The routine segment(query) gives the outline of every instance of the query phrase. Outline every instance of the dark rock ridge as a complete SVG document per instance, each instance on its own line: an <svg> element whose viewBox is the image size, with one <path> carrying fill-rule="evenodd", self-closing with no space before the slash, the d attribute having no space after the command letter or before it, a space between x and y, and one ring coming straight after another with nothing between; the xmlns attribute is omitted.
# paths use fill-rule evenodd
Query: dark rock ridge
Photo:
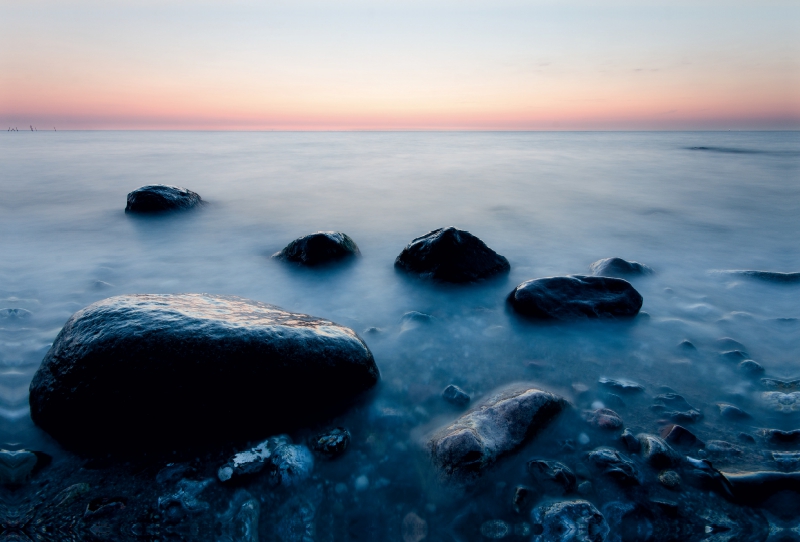
<svg viewBox="0 0 800 542"><path fill-rule="evenodd" d="M544 319L571 320L585 318L597 318L632 317L638 313L643 303L643 298L627 281L617 278L574 275L570 276L541 278L524 282L515 288L508 297L509 302L516 312L529 317Z"/></svg>
<svg viewBox="0 0 800 542"><path fill-rule="evenodd" d="M75 313L63 327L33 378L30 388L30 405L33 421L59 440L72 446L96 449L119 444L147 447L167 446L173 442L187 442L256 436L292 429L308 421L328 417L378 382L379 372L368 346L350 329L316 317L288 312L275 306L236 297L201 294L159 295L144 294L112 297L93 304Z"/></svg>
<svg viewBox="0 0 800 542"><path fill-rule="evenodd" d="M507 259L493 251L482 241L467 231L457 229L453 227L435 230L412 240L395 260L395 267L422 277L446 282L463 283L478 281L510 270L510 265Z"/></svg>
<svg viewBox="0 0 800 542"><path fill-rule="evenodd" d="M127 194L127 205L125 211L133 213L155 213L189 209L201 204L202 200L198 194L185 188L168 185L145 185Z"/></svg>
<svg viewBox="0 0 800 542"><path fill-rule="evenodd" d="M653 269L646 265L633 261L627 261L621 258L614 257L599 260L591 264L589 267L593 275L597 276L614 277L621 277L643 275L648 275L653 273Z"/></svg>
<svg viewBox="0 0 800 542"><path fill-rule="evenodd" d="M321 231L298 238L291 242L283 249L272 256L274 258L310 266L314 266L329 263L356 256L360 256L360 251L354 240L344 233L332 231Z"/></svg>
<svg viewBox="0 0 800 542"><path fill-rule="evenodd" d="M736 275L763 281L766 282L792 284L800 283L800 272L793 272L789 273L752 270L733 270L729 271L725 271L725 273Z"/></svg>
<svg viewBox="0 0 800 542"><path fill-rule="evenodd" d="M495 392L479 405L436 433L428 440L427 447L434 465L445 478L453 477L466 481L478 477L500 457L515 450L552 419L567 407L567 401L555 394L525 385L515 385Z"/></svg>

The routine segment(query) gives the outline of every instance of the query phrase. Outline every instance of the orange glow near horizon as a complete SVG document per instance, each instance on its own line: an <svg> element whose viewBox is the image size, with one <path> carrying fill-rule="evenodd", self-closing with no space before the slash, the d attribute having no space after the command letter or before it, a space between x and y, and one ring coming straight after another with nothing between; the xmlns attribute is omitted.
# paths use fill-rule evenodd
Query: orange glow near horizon
<svg viewBox="0 0 800 542"><path fill-rule="evenodd" d="M176 0L164 8L123 3L97 4L85 0L73 8L55 0L37 0L30 9L2 7L0 29L10 47L0 57L0 125L68 129L317 130L571 130L800 129L800 47L786 18L800 13L788 4L722 11L713 6L636 9L630 5L605 14L585 2L575 2L586 12L562 9L547 3L524 9L517 6L460 10L454 3L432 8L411 1L411 7L390 6L383 11L350 2L346 11L313 4L314 9L263 8L247 3L227 7L211 3L195 10Z"/></svg>

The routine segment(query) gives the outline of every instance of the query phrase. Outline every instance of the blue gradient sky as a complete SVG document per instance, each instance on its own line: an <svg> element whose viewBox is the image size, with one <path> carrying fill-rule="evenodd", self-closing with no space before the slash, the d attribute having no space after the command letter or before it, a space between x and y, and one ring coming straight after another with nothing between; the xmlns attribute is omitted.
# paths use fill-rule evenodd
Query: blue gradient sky
<svg viewBox="0 0 800 542"><path fill-rule="evenodd" d="M249 2L0 0L0 125L98 129L522 129L800 129L800 2L599 2L409 1L350 2L338 1Z"/></svg>

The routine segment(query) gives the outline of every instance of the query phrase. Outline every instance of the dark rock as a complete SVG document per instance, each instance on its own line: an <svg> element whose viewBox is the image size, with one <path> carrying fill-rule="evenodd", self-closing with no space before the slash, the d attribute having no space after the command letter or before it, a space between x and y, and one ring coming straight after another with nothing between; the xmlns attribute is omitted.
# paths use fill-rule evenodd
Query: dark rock
<svg viewBox="0 0 800 542"><path fill-rule="evenodd" d="M597 276L612 277L622 277L642 275L648 275L653 273L653 269L646 265L633 261L627 261L621 258L614 257L599 260L591 264L589 267L593 275Z"/></svg>
<svg viewBox="0 0 800 542"><path fill-rule="evenodd" d="M436 319L434 316L416 311L410 311L402 315L401 320L401 332L404 332L419 328L432 324Z"/></svg>
<svg viewBox="0 0 800 542"><path fill-rule="evenodd" d="M605 393L602 397L603 402L609 407L618 408L624 408L626 405L623 399L619 395L612 393Z"/></svg>
<svg viewBox="0 0 800 542"><path fill-rule="evenodd" d="M623 393L631 393L644 391L644 387L633 381L625 379L612 379L604 377L601 377L598 382L604 386Z"/></svg>
<svg viewBox="0 0 800 542"><path fill-rule="evenodd" d="M556 461L538 459L527 462L527 471L545 493L559 496L574 491L577 484L577 479L574 473L565 465Z"/></svg>
<svg viewBox="0 0 800 542"><path fill-rule="evenodd" d="M610 477L618 483L622 485L633 485L639 483L639 475L638 470L632 461L613 448L604 447L600 447L588 453L587 458L588 462L599 472Z"/></svg>
<svg viewBox="0 0 800 542"><path fill-rule="evenodd" d="M641 445L641 455L649 464L655 468L659 469L671 467L679 464L681 457L662 439L653 435L647 434L641 434L637 436Z"/></svg>
<svg viewBox="0 0 800 542"><path fill-rule="evenodd" d="M719 440L709 440L706 445L706 449L709 453L720 456L742 455L742 450L734 445L725 441Z"/></svg>
<svg viewBox="0 0 800 542"><path fill-rule="evenodd" d="M585 496L589 495L593 491L593 487L590 481L586 480L578 484L577 492L581 495Z"/></svg>
<svg viewBox="0 0 800 542"><path fill-rule="evenodd" d="M772 452L772 458L781 470L786 471L792 471L792 472L800 470L800 453L796 452Z"/></svg>
<svg viewBox="0 0 800 542"><path fill-rule="evenodd" d="M572 276L541 278L523 282L509 294L508 301L517 313L530 317L544 319L572 320L583 318L618 317L622 318L635 316L642 306L643 298L627 281L615 278L574 275Z"/></svg>
<svg viewBox="0 0 800 542"><path fill-rule="evenodd" d="M234 297L193 294L173 295L129 295L105 299L75 313L65 325L45 357L29 388L32 420L61 441L73 446L97 449L124 443L131 446L160 447L172 444L250 435L291 428L339 409L379 381L379 372L369 349L352 330L319 318L286 312L274 306Z"/></svg>
<svg viewBox="0 0 800 542"><path fill-rule="evenodd" d="M723 337L715 341L715 345L718 349L722 351L739 350L743 351L746 350L745 346L741 343L729 337Z"/></svg>
<svg viewBox="0 0 800 542"><path fill-rule="evenodd" d="M253 448L236 454L218 470L217 476L221 482L237 481L265 471L268 475L270 483L274 485L292 486L309 477L313 467L313 458L311 452L305 446L292 444L288 436L280 435L268 439Z"/></svg>
<svg viewBox="0 0 800 542"><path fill-rule="evenodd" d="M466 481L479 476L500 457L517 449L536 432L567 407L568 403L562 398L552 393L523 385L516 385L493 393L482 403L447 426L438 431L429 439L427 446L433 463L444 477L456 477Z"/></svg>
<svg viewBox="0 0 800 542"><path fill-rule="evenodd" d="M665 487L675 490L679 489L681 485L681 479L678 473L672 470L665 470L659 473L658 478L659 482Z"/></svg>
<svg viewBox="0 0 800 542"><path fill-rule="evenodd" d="M512 505L515 512L519 514L524 513L532 500L533 494L530 488L523 486L516 486L512 501Z"/></svg>
<svg viewBox="0 0 800 542"><path fill-rule="evenodd" d="M360 251L354 240L344 233L332 231L321 231L298 238L291 242L283 249L272 256L274 258L310 266L314 266L329 263L356 256L360 256Z"/></svg>
<svg viewBox="0 0 800 542"><path fill-rule="evenodd" d="M696 351L697 349L695 345L691 342L688 340L683 340L682 342L678 344L678 347L683 350L688 351Z"/></svg>
<svg viewBox="0 0 800 542"><path fill-rule="evenodd" d="M411 241L396 259L395 267L422 277L444 282L462 283L478 281L511 270L507 259L493 251L478 238L466 231L450 227L432 231Z"/></svg>
<svg viewBox="0 0 800 542"><path fill-rule="evenodd" d="M442 391L442 397L449 403L459 406L464 406L470 402L471 398L466 392L457 386L450 384Z"/></svg>
<svg viewBox="0 0 800 542"><path fill-rule="evenodd" d="M704 443L697 438L691 431L677 424L667 425L661 429L660 434L664 441L671 445L685 448L694 447L703 447Z"/></svg>
<svg viewBox="0 0 800 542"><path fill-rule="evenodd" d="M740 502L751 504L758 504L774 494L784 491L791 491L800 494L800 472L787 472L758 471L754 472L730 473L721 472L730 485L732 493Z"/></svg>
<svg viewBox="0 0 800 542"><path fill-rule="evenodd" d="M310 441L311 449L328 458L334 458L343 454L349 445L351 438L350 432L345 428L337 427L316 436Z"/></svg>
<svg viewBox="0 0 800 542"><path fill-rule="evenodd" d="M531 518L533 523L540 526L538 534L531 539L536 542L564 541L575 542L604 542L609 532L609 527L603 515L588 501L576 499L575 500L551 502L539 505L532 512ZM535 534L538 529L534 529Z"/></svg>
<svg viewBox="0 0 800 542"><path fill-rule="evenodd" d="M94 520L100 517L112 515L126 507L127 499L123 497L98 497L89 502L83 515L84 519L90 519Z"/></svg>
<svg viewBox="0 0 800 542"><path fill-rule="evenodd" d="M641 448L641 445L635 435L626 428L621 435L620 438L626 449L631 453L638 453Z"/></svg>
<svg viewBox="0 0 800 542"><path fill-rule="evenodd" d="M738 421L747 419L751 417L748 413L733 405L725 403L720 403L716 406L718 406L721 416L729 420L733 420Z"/></svg>
<svg viewBox="0 0 800 542"><path fill-rule="evenodd" d="M185 188L168 185L147 185L130 192L127 196L127 205L124 211L134 213L155 213L168 211L185 210L192 208L202 203L200 195Z"/></svg>
<svg viewBox="0 0 800 542"><path fill-rule="evenodd" d="M762 375L765 371L764 367L756 361L752 360L744 360L739 364L739 368L741 372L748 376L755 377Z"/></svg>
<svg viewBox="0 0 800 542"><path fill-rule="evenodd" d="M683 423L695 422L702 418L702 413L693 407L680 395L676 393L666 393L655 397L656 404L650 408L673 421Z"/></svg>
<svg viewBox="0 0 800 542"><path fill-rule="evenodd" d="M761 432L768 442L779 444L792 444L800 442L800 429L787 431L776 429L765 429Z"/></svg>
<svg viewBox="0 0 800 542"><path fill-rule="evenodd" d="M748 359L750 357L748 353L740 350L733 350L720 353L720 357L727 361L738 362Z"/></svg>
<svg viewBox="0 0 800 542"><path fill-rule="evenodd" d="M603 408L591 411L586 411L583 416L590 425L596 428L612 431L622 429L624 424L620 416L612 410L606 408Z"/></svg>

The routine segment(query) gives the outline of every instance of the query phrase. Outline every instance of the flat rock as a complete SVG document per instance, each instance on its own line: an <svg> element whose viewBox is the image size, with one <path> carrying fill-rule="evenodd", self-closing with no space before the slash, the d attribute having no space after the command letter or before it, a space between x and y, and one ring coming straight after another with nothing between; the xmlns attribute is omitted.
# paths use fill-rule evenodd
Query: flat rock
<svg viewBox="0 0 800 542"><path fill-rule="evenodd" d="M621 258L615 257L598 260L589 266L593 275L597 276L614 277L622 277L642 275L648 275L653 273L653 269L646 265L633 261L627 261Z"/></svg>
<svg viewBox="0 0 800 542"><path fill-rule="evenodd" d="M445 479L456 478L467 481L479 476L500 457L517 449L535 433L568 406L567 401L558 395L525 385L515 385L495 392L473 409L437 432L428 440L427 447L434 465Z"/></svg>
<svg viewBox="0 0 800 542"><path fill-rule="evenodd" d="M467 231L457 229L453 227L436 229L412 240L396 258L395 267L422 277L445 282L464 283L477 281L510 271L510 265L507 259L493 251L482 241Z"/></svg>
<svg viewBox="0 0 800 542"><path fill-rule="evenodd" d="M169 211L187 210L202 203L200 196L196 193L185 188L169 185L145 185L127 194L127 204L124 212L137 213L157 213Z"/></svg>
<svg viewBox="0 0 800 542"><path fill-rule="evenodd" d="M61 441L76 447L95 449L121 444L128 446L161 447L172 443L237 438L288 430L331 415L378 382L379 372L369 348L352 330L329 321L242 298L201 294L159 295L142 294L108 298L80 310L68 320L45 357L30 386L31 415L35 423Z"/></svg>
<svg viewBox="0 0 800 542"><path fill-rule="evenodd" d="M320 231L295 239L280 251L274 254L273 258L309 266L313 266L330 263L357 256L361 254L357 245L349 236L341 232L329 231Z"/></svg>
<svg viewBox="0 0 800 542"><path fill-rule="evenodd" d="M574 275L570 276L541 278L523 282L509 294L508 301L516 312L529 317L543 319L570 320L586 318L622 318L635 316L642 306L643 298L627 281L617 278Z"/></svg>

